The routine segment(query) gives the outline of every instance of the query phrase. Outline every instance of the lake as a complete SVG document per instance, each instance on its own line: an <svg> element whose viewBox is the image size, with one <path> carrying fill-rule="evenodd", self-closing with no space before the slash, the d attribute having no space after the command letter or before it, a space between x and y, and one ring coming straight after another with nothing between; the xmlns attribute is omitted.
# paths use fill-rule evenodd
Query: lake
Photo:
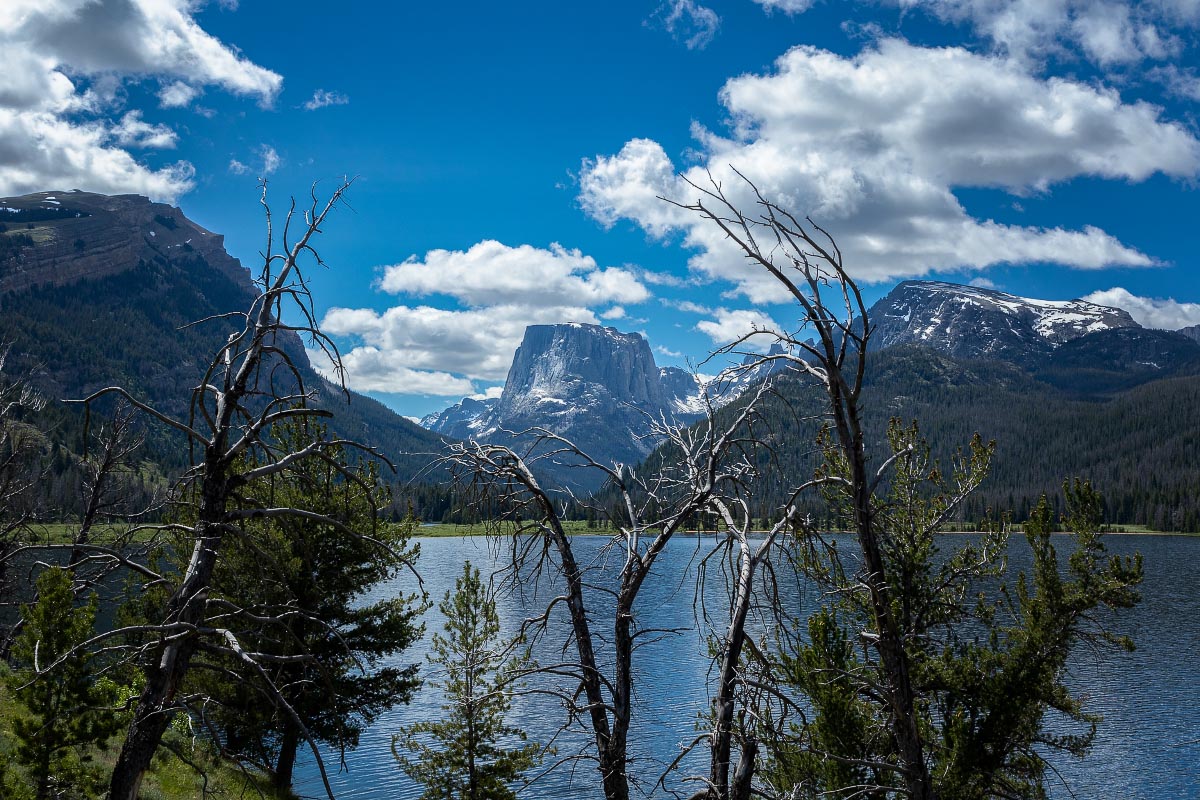
<svg viewBox="0 0 1200 800"><path fill-rule="evenodd" d="M1120 617L1113 630L1133 635L1138 648L1133 654L1105 651L1099 656L1081 649L1071 668L1070 684L1088 697L1087 710L1104 715L1093 751L1084 761L1058 755L1052 762L1064 781L1051 783L1052 798L1125 798L1129 800L1183 800L1200 797L1200 597L1196 572L1200 562L1200 537L1114 535L1105 539L1110 552L1121 555L1140 551L1146 560L1142 603ZM695 737L697 713L707 707L706 683L710 664L694 626L692 578L698 539L680 538L672 541L659 560L656 579L646 582L637 608L653 617L655 627L692 629L635 652L638 706L631 736L633 753L639 760L631 769L652 785L666 763L679 754L679 744ZM337 753L324 754L337 798L364 800L417 799L423 790L400 771L391 756L391 738L404 724L440 716L440 694L427 686L418 692L412 704L395 708L363 734L359 749L346 754L344 769L337 773ZM499 562L483 537L422 538L419 570L432 599L439 602L469 560L486 574ZM591 800L602 797L593 768L583 764L573 772L565 768L545 776L523 791L521 796L541 800ZM533 741L549 736L561 716L553 701L526 699L515 705L509 723L524 727ZM441 630L442 620L435 606L425 617L426 639L395 659L400 664L423 662L431 634ZM302 797L325 797L311 757L297 768L296 790ZM536 605L531 598L500 597L499 609L506 626L516 625ZM603 559L604 537L573 538L579 561ZM374 598L414 591L413 576L406 575L372 590ZM1009 564L1018 569L1029 562L1023 538L1015 535ZM688 763L696 774L705 768L703 751ZM1071 540L1055 536L1062 561ZM570 742L563 742L558 752L567 752Z"/></svg>

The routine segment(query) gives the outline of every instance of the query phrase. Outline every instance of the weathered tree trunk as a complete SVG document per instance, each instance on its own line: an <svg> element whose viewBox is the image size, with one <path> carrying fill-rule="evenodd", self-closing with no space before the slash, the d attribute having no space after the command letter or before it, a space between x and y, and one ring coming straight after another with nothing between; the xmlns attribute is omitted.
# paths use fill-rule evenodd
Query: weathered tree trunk
<svg viewBox="0 0 1200 800"><path fill-rule="evenodd" d="M738 580L736 584L733 611L727 632L722 660L717 679L717 692L713 700L714 722L712 734L709 791L714 800L727 800L731 797L730 780L730 765L732 754L733 721L735 710L735 694L738 684L738 669L745 640L745 627L750 605L755 563L744 540L740 543ZM742 753L742 762L748 755ZM755 754L749 754L751 762Z"/></svg>
<svg viewBox="0 0 1200 800"><path fill-rule="evenodd" d="M219 521L224 514L227 488L222 470L204 480L196 541L184 581L168 603L164 624L179 629L178 639L173 637L163 645L158 663L146 670L146 683L135 707L134 713L110 780L109 800L136 800L143 777L172 718L170 707L188 670L197 645L194 629L204 622L206 600L222 537Z"/></svg>
<svg viewBox="0 0 1200 800"><path fill-rule="evenodd" d="M836 380L831 380L829 391L839 443L850 467L856 531L863 558L863 582L868 588L877 637L874 644L884 671L885 690L890 708L892 734L902 763L900 770L908 796L913 800L937 800L924 756L924 748L915 711L915 696L903 641L893 613L881 548L873 517L871 479L867 469L857 394L844 385L839 372Z"/></svg>
<svg viewBox="0 0 1200 800"><path fill-rule="evenodd" d="M292 786L294 769L298 749L301 738L300 732L292 722L286 722L280 744L280 749L275 769L272 775L272 785L277 789L287 789Z"/></svg>

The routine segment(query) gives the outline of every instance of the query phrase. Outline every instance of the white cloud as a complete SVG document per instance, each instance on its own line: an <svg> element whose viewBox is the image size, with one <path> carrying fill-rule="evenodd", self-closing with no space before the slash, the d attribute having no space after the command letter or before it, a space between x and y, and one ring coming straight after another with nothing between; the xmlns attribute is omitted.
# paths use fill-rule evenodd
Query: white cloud
<svg viewBox="0 0 1200 800"><path fill-rule="evenodd" d="M677 300L663 299L661 302L665 305L683 312L702 315L709 315L714 313L712 309L708 307L689 300Z"/></svg>
<svg viewBox="0 0 1200 800"><path fill-rule="evenodd" d="M631 270L618 267L599 268L593 258L576 249L568 249L556 243L545 249L524 245L512 247L493 240L485 240L464 251L431 250L422 258L413 257L402 263L386 267L380 285L384 291L422 296L437 294L450 296L473 306L510 304L587 306L609 303L639 303L649 298L649 292Z"/></svg>
<svg viewBox="0 0 1200 800"><path fill-rule="evenodd" d="M366 367L372 370L400 367L416 370L449 372L472 380L499 381L506 377L514 353L522 339L527 325L550 324L572 321L595 324L599 322L594 313L585 308L527 306L509 304L466 310L450 310L424 306L397 306L380 313L367 309L332 308L324 317L321 328L327 333L362 343L351 348L346 355L351 387L360 388L358 369Z"/></svg>
<svg viewBox="0 0 1200 800"><path fill-rule="evenodd" d="M274 173L282 163L282 158L272 145L262 144L253 150L260 162L259 166L255 168L236 158L231 158L228 167L229 172L236 175L245 175L256 172L258 177L266 177Z"/></svg>
<svg viewBox="0 0 1200 800"><path fill-rule="evenodd" d="M979 276L969 281L970 286L987 289L997 289L997 285L991 280L985 277Z"/></svg>
<svg viewBox="0 0 1200 800"><path fill-rule="evenodd" d="M165 107L185 106L203 86L214 86L270 104L278 93L283 78L255 64L201 29L193 17L197 4L191 0L5 0L0 5L0 64L4 64L0 90L0 195L54 188L80 188L103 192L136 192L171 201L191 188L194 171L186 162L155 169L135 159L125 147L165 147L175 136L139 117L113 122L106 115L123 104L125 80L149 78L160 82L159 103Z"/></svg>
<svg viewBox="0 0 1200 800"><path fill-rule="evenodd" d="M111 134L114 140L124 147L168 149L176 147L178 135L166 125L146 123L142 118L142 112L135 110L125 114L118 123L111 128Z"/></svg>
<svg viewBox="0 0 1200 800"><path fill-rule="evenodd" d="M52 114L43 112L17 112L0 107L0 195L15 195L51 189L61 190L77 188L106 193L140 193L153 198L172 199L191 187L194 171L192 165L183 161L155 170L148 169L125 150L110 145L110 130L102 123L67 123Z"/></svg>
<svg viewBox="0 0 1200 800"><path fill-rule="evenodd" d="M472 381L491 382L504 380L527 325L573 322L599 324L601 313L608 319L628 319L624 304L636 304L651 298L648 290L636 277L636 268L617 267L601 268L591 256L555 244L546 249L523 245L512 247L489 239L462 251L435 250L384 269L379 285L385 292L416 297L435 296L457 300L459 308L438 308L431 305L397 305L381 313L370 309L331 308L322 321L323 331L351 342L346 359L350 386L361 389L387 382L399 387L404 383L386 378L389 370L409 370L400 373L412 380L412 372L447 374L466 384L431 378L425 382L441 385L447 394L473 396Z"/></svg>
<svg viewBox="0 0 1200 800"><path fill-rule="evenodd" d="M470 381L445 372L435 371L413 370L396 361L394 355L369 347L360 347L342 355L342 363L348 377L347 383L357 390L401 394L449 397L458 397L475 391ZM338 377L330 361L323 351L311 351L307 352L315 369L330 380L337 381Z"/></svg>
<svg viewBox="0 0 1200 800"><path fill-rule="evenodd" d="M789 15L798 14L805 12L814 5L815 0L754 0L754 2L761 6L768 12L779 11Z"/></svg>
<svg viewBox="0 0 1200 800"><path fill-rule="evenodd" d="M720 18L715 11L692 0L666 0L655 12L653 18L661 24L665 30L689 49L703 49L712 42L720 25Z"/></svg>
<svg viewBox="0 0 1200 800"><path fill-rule="evenodd" d="M1060 78L1040 79L1014 61L955 48L920 48L899 40L885 40L850 59L811 47L796 47L780 58L773 73L732 78L719 93L731 123L728 137L695 127L700 162L683 174L705 186L709 171L741 209L753 209L753 198L729 165L753 179L767 196L813 218L835 234L853 276L867 283L922 275L934 270L981 269L1004 263L1054 262L1082 269L1153 265L1155 260L1091 225L1078 230L1009 225L970 217L953 193L957 187L994 187L1017 195L1048 191L1052 185L1084 175L1138 182L1157 172L1188 179L1200 170L1200 142L1181 125L1161 119L1161 109L1144 102L1124 103L1115 91ZM657 142L634 138L616 154L585 161L580 178L580 202L587 212L606 226L630 218L656 238L682 231L684 244L697 250L690 264L704 278L729 280L754 303L782 299L773 280L749 267L716 227L657 198L693 201L698 194L675 175L675 166Z"/></svg>
<svg viewBox="0 0 1200 800"><path fill-rule="evenodd" d="M327 91L323 89L317 89L312 98L302 105L305 110L311 111L330 106L337 105L345 105L349 103L349 97L342 93L334 91Z"/></svg>
<svg viewBox="0 0 1200 800"><path fill-rule="evenodd" d="M195 98L202 94L202 90L181 81L175 81L161 87L158 95L161 108L180 108L188 106Z"/></svg>
<svg viewBox="0 0 1200 800"><path fill-rule="evenodd" d="M478 393L470 396L471 398L476 400L499 399L503 393L503 385L494 385L486 388L484 392Z"/></svg>
<svg viewBox="0 0 1200 800"><path fill-rule="evenodd" d="M274 147L265 144L259 147L258 153L262 159L261 177L265 177L275 172L281 164L281 159Z"/></svg>
<svg viewBox="0 0 1200 800"><path fill-rule="evenodd" d="M683 358L683 353L671 350L665 346L658 345L653 348L654 352L670 358Z"/></svg>
<svg viewBox="0 0 1200 800"><path fill-rule="evenodd" d="M1146 74L1150 79L1162 84L1170 95L1194 101L1200 102L1200 80L1194 68L1181 68L1173 63L1149 69Z"/></svg>
<svg viewBox="0 0 1200 800"><path fill-rule="evenodd" d="M1172 298L1152 298L1136 296L1120 286L1107 290L1092 292L1081 299L1097 304L1124 309L1138 322L1145 327L1173 330L1188 326L1200 324L1200 303L1180 302Z"/></svg>
<svg viewBox="0 0 1200 800"><path fill-rule="evenodd" d="M700 321L694 328L705 334L718 346L723 346L756 331L767 332L760 336L753 336L742 345L746 348L766 351L777 338L772 334L784 330L769 315L758 310L746 309L731 310L719 307L715 312L715 319Z"/></svg>
<svg viewBox="0 0 1200 800"><path fill-rule="evenodd" d="M1014 0L1007 2L992 0L878 0L905 10L920 9L945 22L969 25L977 34L991 41L997 50L1023 60L1034 60L1064 52L1078 52L1102 67L1127 66L1147 59L1162 60L1178 56L1184 44L1171 28L1194 28L1200 20L1199 4L1189 1L1127 2L1123 0Z"/></svg>

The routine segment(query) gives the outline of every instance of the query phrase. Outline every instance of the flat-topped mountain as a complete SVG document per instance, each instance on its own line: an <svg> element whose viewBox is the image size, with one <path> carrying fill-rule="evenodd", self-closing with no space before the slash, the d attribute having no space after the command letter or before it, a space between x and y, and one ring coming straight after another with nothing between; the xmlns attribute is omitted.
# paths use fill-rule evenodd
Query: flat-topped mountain
<svg viewBox="0 0 1200 800"><path fill-rule="evenodd" d="M637 334L623 333L614 328L580 323L529 326L515 355L500 399L481 400L469 399L421 421L429 429L456 438L490 441L506 438L502 431L519 432L531 427L542 427L568 438L602 462L639 463L656 443L645 438L652 420L663 416L683 421L696 418L699 386L694 375L677 368L658 368L646 339Z"/></svg>
<svg viewBox="0 0 1200 800"><path fill-rule="evenodd" d="M0 223L5 229L0 235L0 292L20 292L35 286L68 286L83 280L94 280L126 272L143 262L163 258L176 261L188 260L191 255L203 261L208 269L222 273L235 284L249 286L248 271L224 250L224 237L207 230L188 219L180 209L136 195L109 196L75 190L67 192L46 192L0 199Z"/></svg>
<svg viewBox="0 0 1200 800"><path fill-rule="evenodd" d="M6 374L29 374L49 400L79 398L107 385L123 385L140 399L180 419L211 355L225 342L237 318L223 319L219 315L246 310L255 292L249 271L224 250L223 238L190 221L179 209L134 195L107 196L83 192L45 192L0 200L0 342L12 346ZM442 438L422 429L370 398L350 393L350 399L312 370L299 336L283 331L278 343L299 368L317 403L335 412L334 431L370 442L398 463L404 480L417 473L430 458L405 453L437 453L442 447ZM188 457L175 436L165 433L149 437L147 456L170 474ZM54 417L54 437L77 449L82 415L73 408L54 404L46 412Z"/></svg>

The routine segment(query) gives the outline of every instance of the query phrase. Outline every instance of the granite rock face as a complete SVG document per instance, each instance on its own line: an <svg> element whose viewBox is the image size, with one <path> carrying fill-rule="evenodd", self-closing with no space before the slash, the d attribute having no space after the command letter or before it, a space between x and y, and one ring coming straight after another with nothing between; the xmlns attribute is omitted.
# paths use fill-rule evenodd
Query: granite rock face
<svg viewBox="0 0 1200 800"><path fill-rule="evenodd" d="M431 430L455 438L497 442L510 442L513 435L537 426L566 437L601 463L639 463L658 443L647 437L653 420L662 417L684 422L698 418L700 388L694 375L677 368L658 368L646 339L637 334L624 333L610 327L578 323L528 326L509 372L501 397L497 400L466 399L444 411L424 418L421 423Z"/></svg>
<svg viewBox="0 0 1200 800"><path fill-rule="evenodd" d="M1200 324L1196 325L1188 326L1177 330L1177 333L1186 336L1195 341L1200 342Z"/></svg>

